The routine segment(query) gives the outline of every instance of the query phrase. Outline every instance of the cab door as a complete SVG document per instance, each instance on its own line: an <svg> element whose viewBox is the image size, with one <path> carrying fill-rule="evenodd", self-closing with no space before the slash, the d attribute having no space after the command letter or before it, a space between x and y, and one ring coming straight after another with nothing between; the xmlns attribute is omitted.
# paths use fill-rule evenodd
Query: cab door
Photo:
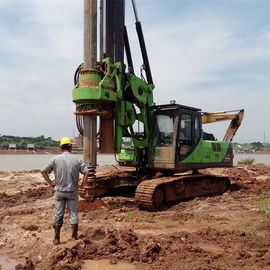
<svg viewBox="0 0 270 270"><path fill-rule="evenodd" d="M149 167L153 169L175 169L175 154L176 140L178 117L178 110L167 110L169 111L154 114L152 135L150 140L149 159Z"/></svg>
<svg viewBox="0 0 270 270"><path fill-rule="evenodd" d="M190 156L193 151L199 142L201 137L201 120L200 113L199 113L195 111L184 110L180 110L179 120L178 131L176 158L177 161L181 161L185 159L189 156Z"/></svg>

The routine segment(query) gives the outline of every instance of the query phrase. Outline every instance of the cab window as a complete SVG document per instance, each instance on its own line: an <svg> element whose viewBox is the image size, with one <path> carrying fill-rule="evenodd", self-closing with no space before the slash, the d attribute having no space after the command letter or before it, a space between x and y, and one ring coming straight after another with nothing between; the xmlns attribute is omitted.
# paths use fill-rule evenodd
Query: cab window
<svg viewBox="0 0 270 270"><path fill-rule="evenodd" d="M192 149L192 116L189 114L183 113L181 119L180 126L179 143L179 147L180 151L179 152L180 156L184 156L189 153Z"/></svg>
<svg viewBox="0 0 270 270"><path fill-rule="evenodd" d="M195 144L197 143L200 138L201 134L200 125L199 116L195 116L194 123L194 128L195 140Z"/></svg>
<svg viewBox="0 0 270 270"><path fill-rule="evenodd" d="M164 115L156 115L155 121L154 123L153 142L152 146L153 145L154 147L159 146L172 146L173 142L174 126L175 117L174 116Z"/></svg>

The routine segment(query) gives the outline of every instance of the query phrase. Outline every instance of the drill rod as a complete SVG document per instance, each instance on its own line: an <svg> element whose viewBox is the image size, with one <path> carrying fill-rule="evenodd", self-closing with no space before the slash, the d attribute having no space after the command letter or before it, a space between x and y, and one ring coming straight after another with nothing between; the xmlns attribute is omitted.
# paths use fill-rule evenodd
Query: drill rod
<svg viewBox="0 0 270 270"><path fill-rule="evenodd" d="M95 69L97 62L97 0L84 0L84 69ZM91 184L95 179L95 175L97 152L96 136L97 130L97 117L90 115L83 115L84 132L83 151L83 155L84 161L89 170L88 184L92 185Z"/></svg>

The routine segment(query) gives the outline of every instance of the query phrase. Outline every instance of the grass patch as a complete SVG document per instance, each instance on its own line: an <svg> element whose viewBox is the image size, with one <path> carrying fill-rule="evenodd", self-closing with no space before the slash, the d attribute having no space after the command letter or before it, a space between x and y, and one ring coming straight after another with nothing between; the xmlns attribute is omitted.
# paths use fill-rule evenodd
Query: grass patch
<svg viewBox="0 0 270 270"><path fill-rule="evenodd" d="M263 200L259 207L260 211L264 214L269 218L270 218L270 197L264 199Z"/></svg>
<svg viewBox="0 0 270 270"><path fill-rule="evenodd" d="M259 194L258 195L258 199L257 197L258 202L257 207L259 208L260 212L264 214L267 218L270 218L270 196L267 192L263 191Z"/></svg>
<svg viewBox="0 0 270 270"><path fill-rule="evenodd" d="M238 164L245 164L245 165L249 164L253 164L255 160L254 158L246 158L244 159L240 159L242 160L238 161Z"/></svg>
<svg viewBox="0 0 270 270"><path fill-rule="evenodd" d="M205 215L200 218L203 220L205 220L209 223L211 221L211 217L209 215Z"/></svg>
<svg viewBox="0 0 270 270"><path fill-rule="evenodd" d="M131 222L134 218L134 213L129 209L127 213L127 216L124 217L124 221L127 222Z"/></svg>
<svg viewBox="0 0 270 270"><path fill-rule="evenodd" d="M174 226L176 225L172 224L165 223L164 226L166 229L172 228L176 227Z"/></svg>
<svg viewBox="0 0 270 270"><path fill-rule="evenodd" d="M149 223L153 222L153 215L151 213L147 212L145 217L147 222L151 222Z"/></svg>
<svg viewBox="0 0 270 270"><path fill-rule="evenodd" d="M257 238L257 232L256 227L251 227L250 234L251 232L252 237Z"/></svg>
<svg viewBox="0 0 270 270"><path fill-rule="evenodd" d="M204 215L202 216L198 216L196 217L196 221L199 223L201 223L202 220L205 221L209 222L207 223L211 222L212 218L208 215Z"/></svg>

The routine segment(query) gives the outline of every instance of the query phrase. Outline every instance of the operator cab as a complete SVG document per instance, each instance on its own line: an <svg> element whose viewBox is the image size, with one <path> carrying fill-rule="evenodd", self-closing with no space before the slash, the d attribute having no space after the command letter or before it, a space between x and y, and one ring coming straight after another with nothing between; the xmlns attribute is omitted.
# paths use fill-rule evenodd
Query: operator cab
<svg viewBox="0 0 270 270"><path fill-rule="evenodd" d="M178 170L183 166L179 163L187 158L192 152L201 139L202 135L201 110L197 108L176 104L166 104L168 105L153 106L154 112L152 126L152 136L150 137L149 160L149 168L153 169L172 170Z"/></svg>

